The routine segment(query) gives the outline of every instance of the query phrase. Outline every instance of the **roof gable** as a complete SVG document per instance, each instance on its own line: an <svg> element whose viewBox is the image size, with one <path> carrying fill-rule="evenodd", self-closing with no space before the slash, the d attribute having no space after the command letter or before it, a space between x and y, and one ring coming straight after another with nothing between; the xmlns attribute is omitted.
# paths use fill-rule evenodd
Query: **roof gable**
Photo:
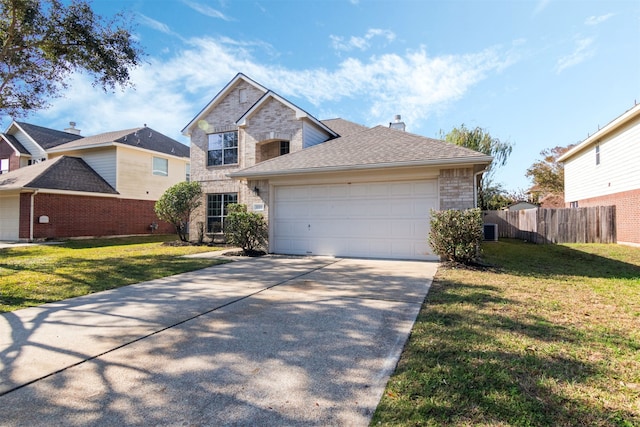
<svg viewBox="0 0 640 427"><path fill-rule="evenodd" d="M30 189L42 189L72 191L109 194L119 194L104 179L81 159L75 157L61 156L52 160L21 168L0 176L0 191Z"/></svg>
<svg viewBox="0 0 640 427"><path fill-rule="evenodd" d="M11 146L14 150L15 151L21 155L30 156L31 154L15 137L14 135L6 134L1 134L0 137Z"/></svg>
<svg viewBox="0 0 640 427"><path fill-rule="evenodd" d="M441 141L382 126L376 127L322 143L307 149L275 158L231 174L232 177L248 177L271 176L283 174L298 174L344 170L383 168L388 167L466 164L490 164L492 157L464 147Z"/></svg>
<svg viewBox="0 0 640 427"><path fill-rule="evenodd" d="M190 135L192 130L200 120L207 116L209 112L215 108L221 100L222 100L233 90L237 83L241 80L249 84L264 93L268 93L268 89L241 73L238 73L211 101L182 129L182 133L186 136Z"/></svg>
<svg viewBox="0 0 640 427"><path fill-rule="evenodd" d="M62 131L47 128L23 122L14 122L17 128L27 135L44 150L47 150L63 144L83 138L82 136Z"/></svg>
<svg viewBox="0 0 640 427"><path fill-rule="evenodd" d="M282 104L295 112L295 116L297 120L306 119L334 137L338 136L335 132L320 121L302 109L274 92L269 90L248 110L235 122L240 127L247 125L247 120L249 119L266 104L268 100L272 99Z"/></svg>

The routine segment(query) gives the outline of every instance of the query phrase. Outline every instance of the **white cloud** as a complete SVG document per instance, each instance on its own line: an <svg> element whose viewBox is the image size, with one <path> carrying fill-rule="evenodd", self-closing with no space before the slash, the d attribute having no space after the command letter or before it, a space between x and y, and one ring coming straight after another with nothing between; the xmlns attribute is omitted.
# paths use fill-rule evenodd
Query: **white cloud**
<svg viewBox="0 0 640 427"><path fill-rule="evenodd" d="M611 13L599 16L594 16L588 17L585 21L585 25L587 25L594 26L606 21L615 15L615 14Z"/></svg>
<svg viewBox="0 0 640 427"><path fill-rule="evenodd" d="M163 23L153 19L147 16L142 14L138 14L140 22L143 25L153 29L169 35L177 35L170 28L169 26Z"/></svg>
<svg viewBox="0 0 640 427"><path fill-rule="evenodd" d="M241 72L303 107L309 104L319 110L367 125L373 125L387 122L396 114L402 114L407 123L419 123L435 111L462 97L473 86L493 73L498 73L513 62L509 53L496 48L465 55L429 56L424 48L399 54L387 54L361 59L352 57L343 60L332 70L322 68L298 70L256 62L251 51L253 44L226 39L199 38L190 40L186 49L170 59L151 59L151 63L135 70L131 75L137 89L111 94L92 87L89 79L81 75L75 75L66 98L54 100L52 109L40 113L42 120L35 123L62 129L72 119L86 135L147 124L154 129L186 143L180 135L181 130L222 88L237 72Z"/></svg>
<svg viewBox="0 0 640 427"><path fill-rule="evenodd" d="M542 12L546 7L550 4L551 0L539 0L534 10L533 15L535 16Z"/></svg>
<svg viewBox="0 0 640 427"><path fill-rule="evenodd" d="M371 47L373 37L381 37L389 43L396 39L395 33L389 30L377 29L369 29L363 37L352 36L347 40L343 37L340 36L330 35L331 44L334 49L338 51L350 51L354 49L358 49L364 51Z"/></svg>
<svg viewBox="0 0 640 427"><path fill-rule="evenodd" d="M210 17L227 21L231 21L232 19L221 12L207 5L188 0L182 0L183 3L197 12Z"/></svg>
<svg viewBox="0 0 640 427"><path fill-rule="evenodd" d="M577 65L592 57L595 52L592 46L594 42L594 38L581 38L576 40L576 47L572 53L559 59L556 64L556 73L559 74L566 69Z"/></svg>

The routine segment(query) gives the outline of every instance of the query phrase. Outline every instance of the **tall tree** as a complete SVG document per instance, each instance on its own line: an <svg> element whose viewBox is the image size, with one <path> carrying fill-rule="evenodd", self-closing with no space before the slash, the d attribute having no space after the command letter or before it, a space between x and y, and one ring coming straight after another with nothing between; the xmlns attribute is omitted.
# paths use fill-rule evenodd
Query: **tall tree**
<svg viewBox="0 0 640 427"><path fill-rule="evenodd" d="M554 195L564 195L564 165L556 160L575 145L571 145L567 147L557 146L553 148L545 149L540 152L542 159L537 161L527 169L526 176L532 179L538 197L551 194Z"/></svg>
<svg viewBox="0 0 640 427"><path fill-rule="evenodd" d="M463 123L459 128L454 128L446 135L441 131L439 136L446 141L461 146L472 149L487 155L493 156L494 160L482 177L478 186L478 204L481 209L486 210L492 209L497 205L503 205L506 198L504 192L500 186L492 184L492 176L497 167L504 166L513 149L512 144L491 136L485 129L478 127L471 129L467 128Z"/></svg>
<svg viewBox="0 0 640 427"><path fill-rule="evenodd" d="M46 108L49 104L48 100L61 94L68 86L68 78L73 71L85 71L94 78L94 84L100 86L105 90L113 90L116 86L125 87L130 85L130 69L139 64L143 53L131 35L131 24L121 13L108 20L94 13L85 0L73 0L66 6L59 0L0 0L0 113L16 117L23 116L30 111Z"/></svg>

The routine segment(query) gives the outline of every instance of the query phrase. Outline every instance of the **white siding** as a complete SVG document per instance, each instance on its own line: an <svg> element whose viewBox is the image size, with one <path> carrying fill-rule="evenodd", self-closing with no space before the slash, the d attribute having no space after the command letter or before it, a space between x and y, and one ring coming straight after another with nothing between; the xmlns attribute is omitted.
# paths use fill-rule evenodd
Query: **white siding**
<svg viewBox="0 0 640 427"><path fill-rule="evenodd" d="M630 123L619 130L603 138L600 142L600 164L596 166L595 144L575 156L565 164L565 200L569 202L623 192L640 188L640 119L634 123Z"/></svg>
<svg viewBox="0 0 640 427"><path fill-rule="evenodd" d="M329 139L329 135L324 131L317 127L307 122L303 122L303 148L307 148L321 143L326 141Z"/></svg>
<svg viewBox="0 0 640 427"><path fill-rule="evenodd" d="M112 148L107 150L101 151L83 153L82 157L88 165L107 181L115 190L116 186L116 148Z"/></svg>
<svg viewBox="0 0 640 427"><path fill-rule="evenodd" d="M19 132L13 135L23 146L27 150L31 153L33 160L39 160L43 158L48 158L47 154L36 144L22 132Z"/></svg>

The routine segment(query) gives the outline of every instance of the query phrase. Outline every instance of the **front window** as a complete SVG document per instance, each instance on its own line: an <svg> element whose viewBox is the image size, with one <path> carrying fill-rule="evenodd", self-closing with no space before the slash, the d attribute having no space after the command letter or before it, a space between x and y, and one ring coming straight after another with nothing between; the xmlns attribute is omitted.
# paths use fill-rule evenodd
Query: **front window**
<svg viewBox="0 0 640 427"><path fill-rule="evenodd" d="M207 194L207 233L219 233L224 231L224 221L227 215L227 205L237 203L237 193L228 193L226 194Z"/></svg>
<svg viewBox="0 0 640 427"><path fill-rule="evenodd" d="M188 182L190 182L191 178L190 163L187 163L185 166L185 176L186 174L185 180Z"/></svg>
<svg viewBox="0 0 640 427"><path fill-rule="evenodd" d="M599 165L600 163L600 145L596 145L595 147L596 165Z"/></svg>
<svg viewBox="0 0 640 427"><path fill-rule="evenodd" d="M225 132L208 135L208 149L207 166L216 166L234 164L238 164L238 134L236 130L231 132Z"/></svg>
<svg viewBox="0 0 640 427"><path fill-rule="evenodd" d="M0 159L0 174L6 173L9 172L9 159Z"/></svg>
<svg viewBox="0 0 640 427"><path fill-rule="evenodd" d="M153 157L153 172L152 170L153 175L162 176L168 176L168 159L159 158L157 157Z"/></svg>

